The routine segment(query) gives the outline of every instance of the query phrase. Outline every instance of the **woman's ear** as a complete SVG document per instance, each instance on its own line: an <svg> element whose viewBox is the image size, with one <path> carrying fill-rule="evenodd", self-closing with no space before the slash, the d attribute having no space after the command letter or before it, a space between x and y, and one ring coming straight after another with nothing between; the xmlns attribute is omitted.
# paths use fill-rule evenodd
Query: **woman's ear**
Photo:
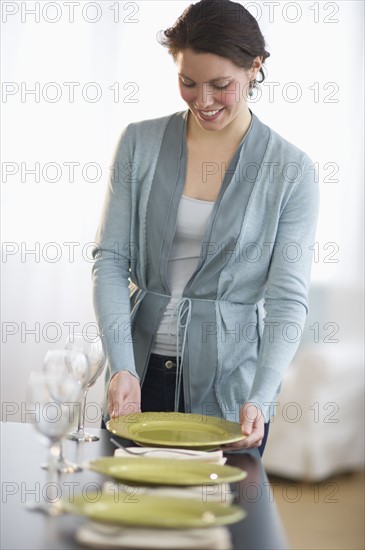
<svg viewBox="0 0 365 550"><path fill-rule="evenodd" d="M263 56L257 56L253 61L251 67L252 75L255 79L257 73L259 72L262 66L263 60Z"/></svg>

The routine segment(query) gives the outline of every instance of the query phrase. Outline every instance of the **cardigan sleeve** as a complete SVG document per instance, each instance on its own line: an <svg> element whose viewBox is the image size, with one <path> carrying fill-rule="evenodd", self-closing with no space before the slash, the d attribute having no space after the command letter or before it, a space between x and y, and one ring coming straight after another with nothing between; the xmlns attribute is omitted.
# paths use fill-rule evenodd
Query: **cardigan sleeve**
<svg viewBox="0 0 365 550"><path fill-rule="evenodd" d="M133 333L130 318L130 301L129 282L131 259L133 247L130 241L131 211L131 186L135 178L130 147L128 140L128 132L130 124L123 131L115 153L102 215L96 238L97 245L92 253L95 260L92 271L94 308L98 324L104 336L107 360L111 376L119 371L128 371L138 378L135 367L132 341Z"/></svg>
<svg viewBox="0 0 365 550"><path fill-rule="evenodd" d="M301 165L301 176L294 185L292 191L281 212L269 270L265 295L265 306L266 314L261 339L256 373L248 401L257 404L267 420L272 411L270 405L279 390L284 372L295 355L301 339L308 310L308 296L312 257L311 247L314 241L319 207L319 192L312 161L306 156Z"/></svg>

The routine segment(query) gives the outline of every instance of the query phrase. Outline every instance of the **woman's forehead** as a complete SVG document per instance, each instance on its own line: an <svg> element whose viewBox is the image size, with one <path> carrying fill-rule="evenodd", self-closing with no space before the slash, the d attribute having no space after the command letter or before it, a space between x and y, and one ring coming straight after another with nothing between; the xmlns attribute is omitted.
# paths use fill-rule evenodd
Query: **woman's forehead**
<svg viewBox="0 0 365 550"><path fill-rule="evenodd" d="M207 81L213 80L212 81L231 78L235 76L240 72L240 68L235 65L230 59L211 53L197 53L190 49L186 49L178 53L176 58L176 62L179 74L184 77L192 79L201 79Z"/></svg>

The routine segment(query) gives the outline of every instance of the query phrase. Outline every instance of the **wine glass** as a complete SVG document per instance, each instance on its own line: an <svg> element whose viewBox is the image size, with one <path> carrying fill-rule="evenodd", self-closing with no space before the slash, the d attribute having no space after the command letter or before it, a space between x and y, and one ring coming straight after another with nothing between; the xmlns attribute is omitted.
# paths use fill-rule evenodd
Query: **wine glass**
<svg viewBox="0 0 365 550"><path fill-rule="evenodd" d="M41 511L50 515L56 515L62 512L57 496L57 485L54 480L57 469L57 460L59 456L60 441L73 424L75 417L74 406L78 404L82 397L82 388L76 379L65 371L65 367L59 356L65 361L65 350L58 350L58 369L54 365L51 372L32 372L28 384L28 391L27 400L34 410L33 423L42 441L46 443L49 449L48 474L46 497L42 491L42 501L27 502L28 509ZM75 360L87 362L86 358L82 355Z"/></svg>
<svg viewBox="0 0 365 550"><path fill-rule="evenodd" d="M86 400L88 391L94 384L103 371L105 364L105 355L102 335L96 333L92 339L89 337L85 337L83 333L73 333L68 337L66 344L66 349L70 351L83 353L87 357L89 365L89 370L88 379L84 388L84 393L79 416L78 426L76 430L68 434L66 438L73 440L83 442L98 441L100 437L86 433L84 429Z"/></svg>
<svg viewBox="0 0 365 550"><path fill-rule="evenodd" d="M78 383L80 387L81 399L89 377L89 364L87 358L83 353L70 350L49 350L46 355L43 366L43 371L49 374L56 373L61 370L64 374L72 376ZM56 468L59 473L73 473L83 471L80 466L67 460L63 454L63 443L61 439L58 443L59 449ZM49 464L43 464L42 469L49 469ZM77 402L77 408L80 409L80 402Z"/></svg>

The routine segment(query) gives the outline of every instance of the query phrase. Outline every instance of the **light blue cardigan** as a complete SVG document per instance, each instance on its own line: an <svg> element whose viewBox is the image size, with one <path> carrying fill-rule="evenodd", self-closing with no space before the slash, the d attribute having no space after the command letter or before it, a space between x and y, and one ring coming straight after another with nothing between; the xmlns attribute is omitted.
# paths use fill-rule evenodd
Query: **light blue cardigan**
<svg viewBox="0 0 365 550"><path fill-rule="evenodd" d="M302 333L307 312L307 299L312 257L310 248L313 243L318 210L318 188L311 159L264 124L252 113L251 125L227 169L220 193L210 217L203 242L198 267L185 287L180 305L181 337L186 339L181 360L186 411L211 415L239 421L239 407L246 401L257 403L268 421L280 390L283 374L296 352ZM186 132L188 110L159 118L129 124L123 131L116 152L103 214L97 235L93 269L94 305L98 323L105 335L108 365L106 380L117 371L128 370L143 382L155 332L169 298L167 263L174 234L178 208L185 181L187 153ZM208 171L216 168L207 164Z"/></svg>

